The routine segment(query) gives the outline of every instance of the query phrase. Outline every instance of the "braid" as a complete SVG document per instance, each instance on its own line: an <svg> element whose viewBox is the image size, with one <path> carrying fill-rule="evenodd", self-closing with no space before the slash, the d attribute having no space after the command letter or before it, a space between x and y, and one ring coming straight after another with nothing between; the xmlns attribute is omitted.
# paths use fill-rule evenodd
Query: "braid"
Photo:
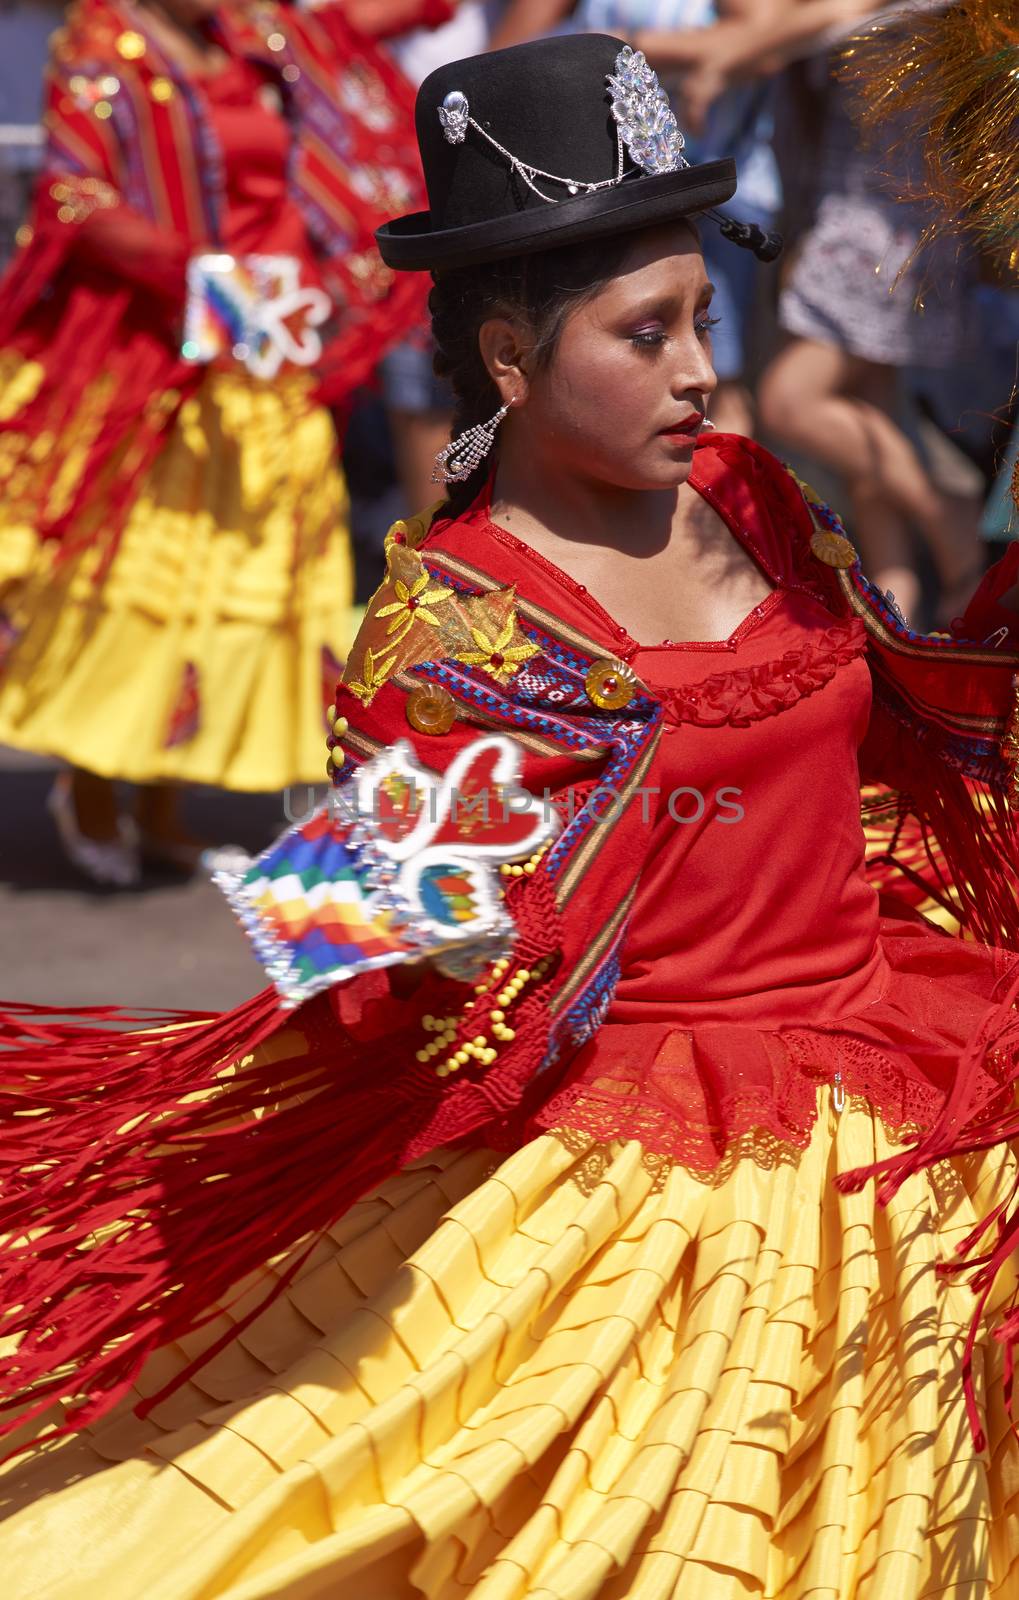
<svg viewBox="0 0 1019 1600"><path fill-rule="evenodd" d="M489 420L499 409L502 398L481 357L478 335L484 322L498 316L525 318L535 337L534 359L537 370L549 365L569 312L595 294L616 274L633 240L621 237L591 245L570 246L434 275L429 301L435 347L434 368L437 375L449 380L456 399L451 430L454 437L472 426ZM450 485L449 510L456 516L475 499L493 466L491 460L482 462L465 482Z"/></svg>

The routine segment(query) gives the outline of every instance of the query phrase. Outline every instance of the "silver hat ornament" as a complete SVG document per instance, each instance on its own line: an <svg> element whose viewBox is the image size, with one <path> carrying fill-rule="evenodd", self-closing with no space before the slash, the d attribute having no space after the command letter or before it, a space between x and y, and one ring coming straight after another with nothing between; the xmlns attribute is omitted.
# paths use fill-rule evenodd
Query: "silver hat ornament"
<svg viewBox="0 0 1019 1600"><path fill-rule="evenodd" d="M615 177L594 182L555 174L525 162L500 143L471 115L468 98L460 89L447 92L437 110L445 138L450 145L463 145L469 127L505 158L533 192L551 204L580 193L591 194L617 185L624 180L624 146L636 166L649 176L677 171L690 166L681 153L686 143L657 76L642 54L625 45L616 56L613 73L606 77L616 129L618 157ZM561 186L567 194L546 194L536 180Z"/></svg>
<svg viewBox="0 0 1019 1600"><path fill-rule="evenodd" d="M650 176L671 172L690 166L683 155L685 140L657 75L647 62L643 53L626 46L617 55L613 74L606 79L611 95L611 111L622 139L634 163Z"/></svg>
<svg viewBox="0 0 1019 1600"><path fill-rule="evenodd" d="M456 145L464 143L470 118L469 111L469 103L466 95L458 90L452 90L445 96L439 108L438 113L445 137L450 144Z"/></svg>

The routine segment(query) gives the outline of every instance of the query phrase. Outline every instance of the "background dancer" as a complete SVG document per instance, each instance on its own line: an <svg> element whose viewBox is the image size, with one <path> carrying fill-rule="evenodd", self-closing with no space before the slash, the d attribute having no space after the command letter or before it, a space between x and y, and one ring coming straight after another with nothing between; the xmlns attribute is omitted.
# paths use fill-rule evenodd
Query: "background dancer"
<svg viewBox="0 0 1019 1600"><path fill-rule="evenodd" d="M309 14L271 4L216 11L202 0L79 1L54 39L47 91L45 167L26 243L0 290L0 576L4 647L0 681L0 741L70 762L50 801L67 850L98 881L126 884L138 878L140 850L149 860L191 867L198 850L178 821L175 784L191 782L262 791L320 778L323 696L330 696L349 638L350 567L344 492L331 413L370 372L383 348L420 315L422 288L383 267L371 235L380 219L418 195L409 87L385 56L331 7ZM286 359L271 376L251 372L243 336L197 295L185 328L189 262L207 255L269 260L268 275L297 272ZM140 784L137 822L118 814L112 779ZM317 375L295 344L323 340Z"/></svg>

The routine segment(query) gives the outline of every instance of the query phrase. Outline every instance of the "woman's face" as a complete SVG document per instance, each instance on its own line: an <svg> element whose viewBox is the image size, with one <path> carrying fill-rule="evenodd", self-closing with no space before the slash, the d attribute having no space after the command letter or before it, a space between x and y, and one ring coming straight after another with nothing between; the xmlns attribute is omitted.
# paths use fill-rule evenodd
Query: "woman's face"
<svg viewBox="0 0 1019 1600"><path fill-rule="evenodd" d="M577 473L615 487L645 490L679 486L689 476L696 438L717 379L712 366L709 308L712 292L694 229L681 222L638 235L617 276L567 317L550 364L533 370L508 420L537 470Z"/></svg>

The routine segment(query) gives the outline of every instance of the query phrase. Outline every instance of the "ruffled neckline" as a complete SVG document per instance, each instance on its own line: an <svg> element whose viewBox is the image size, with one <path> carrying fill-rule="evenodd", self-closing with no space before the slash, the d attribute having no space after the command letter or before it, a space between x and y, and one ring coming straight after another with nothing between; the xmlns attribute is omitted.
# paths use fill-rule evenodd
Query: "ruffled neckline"
<svg viewBox="0 0 1019 1600"><path fill-rule="evenodd" d="M743 726L780 713L828 684L839 669L865 653L867 638L865 625L859 618L848 618L805 638L802 643L774 658L756 664L716 672L683 686L662 689L651 683L652 692L663 701L667 722L711 727L724 725Z"/></svg>

